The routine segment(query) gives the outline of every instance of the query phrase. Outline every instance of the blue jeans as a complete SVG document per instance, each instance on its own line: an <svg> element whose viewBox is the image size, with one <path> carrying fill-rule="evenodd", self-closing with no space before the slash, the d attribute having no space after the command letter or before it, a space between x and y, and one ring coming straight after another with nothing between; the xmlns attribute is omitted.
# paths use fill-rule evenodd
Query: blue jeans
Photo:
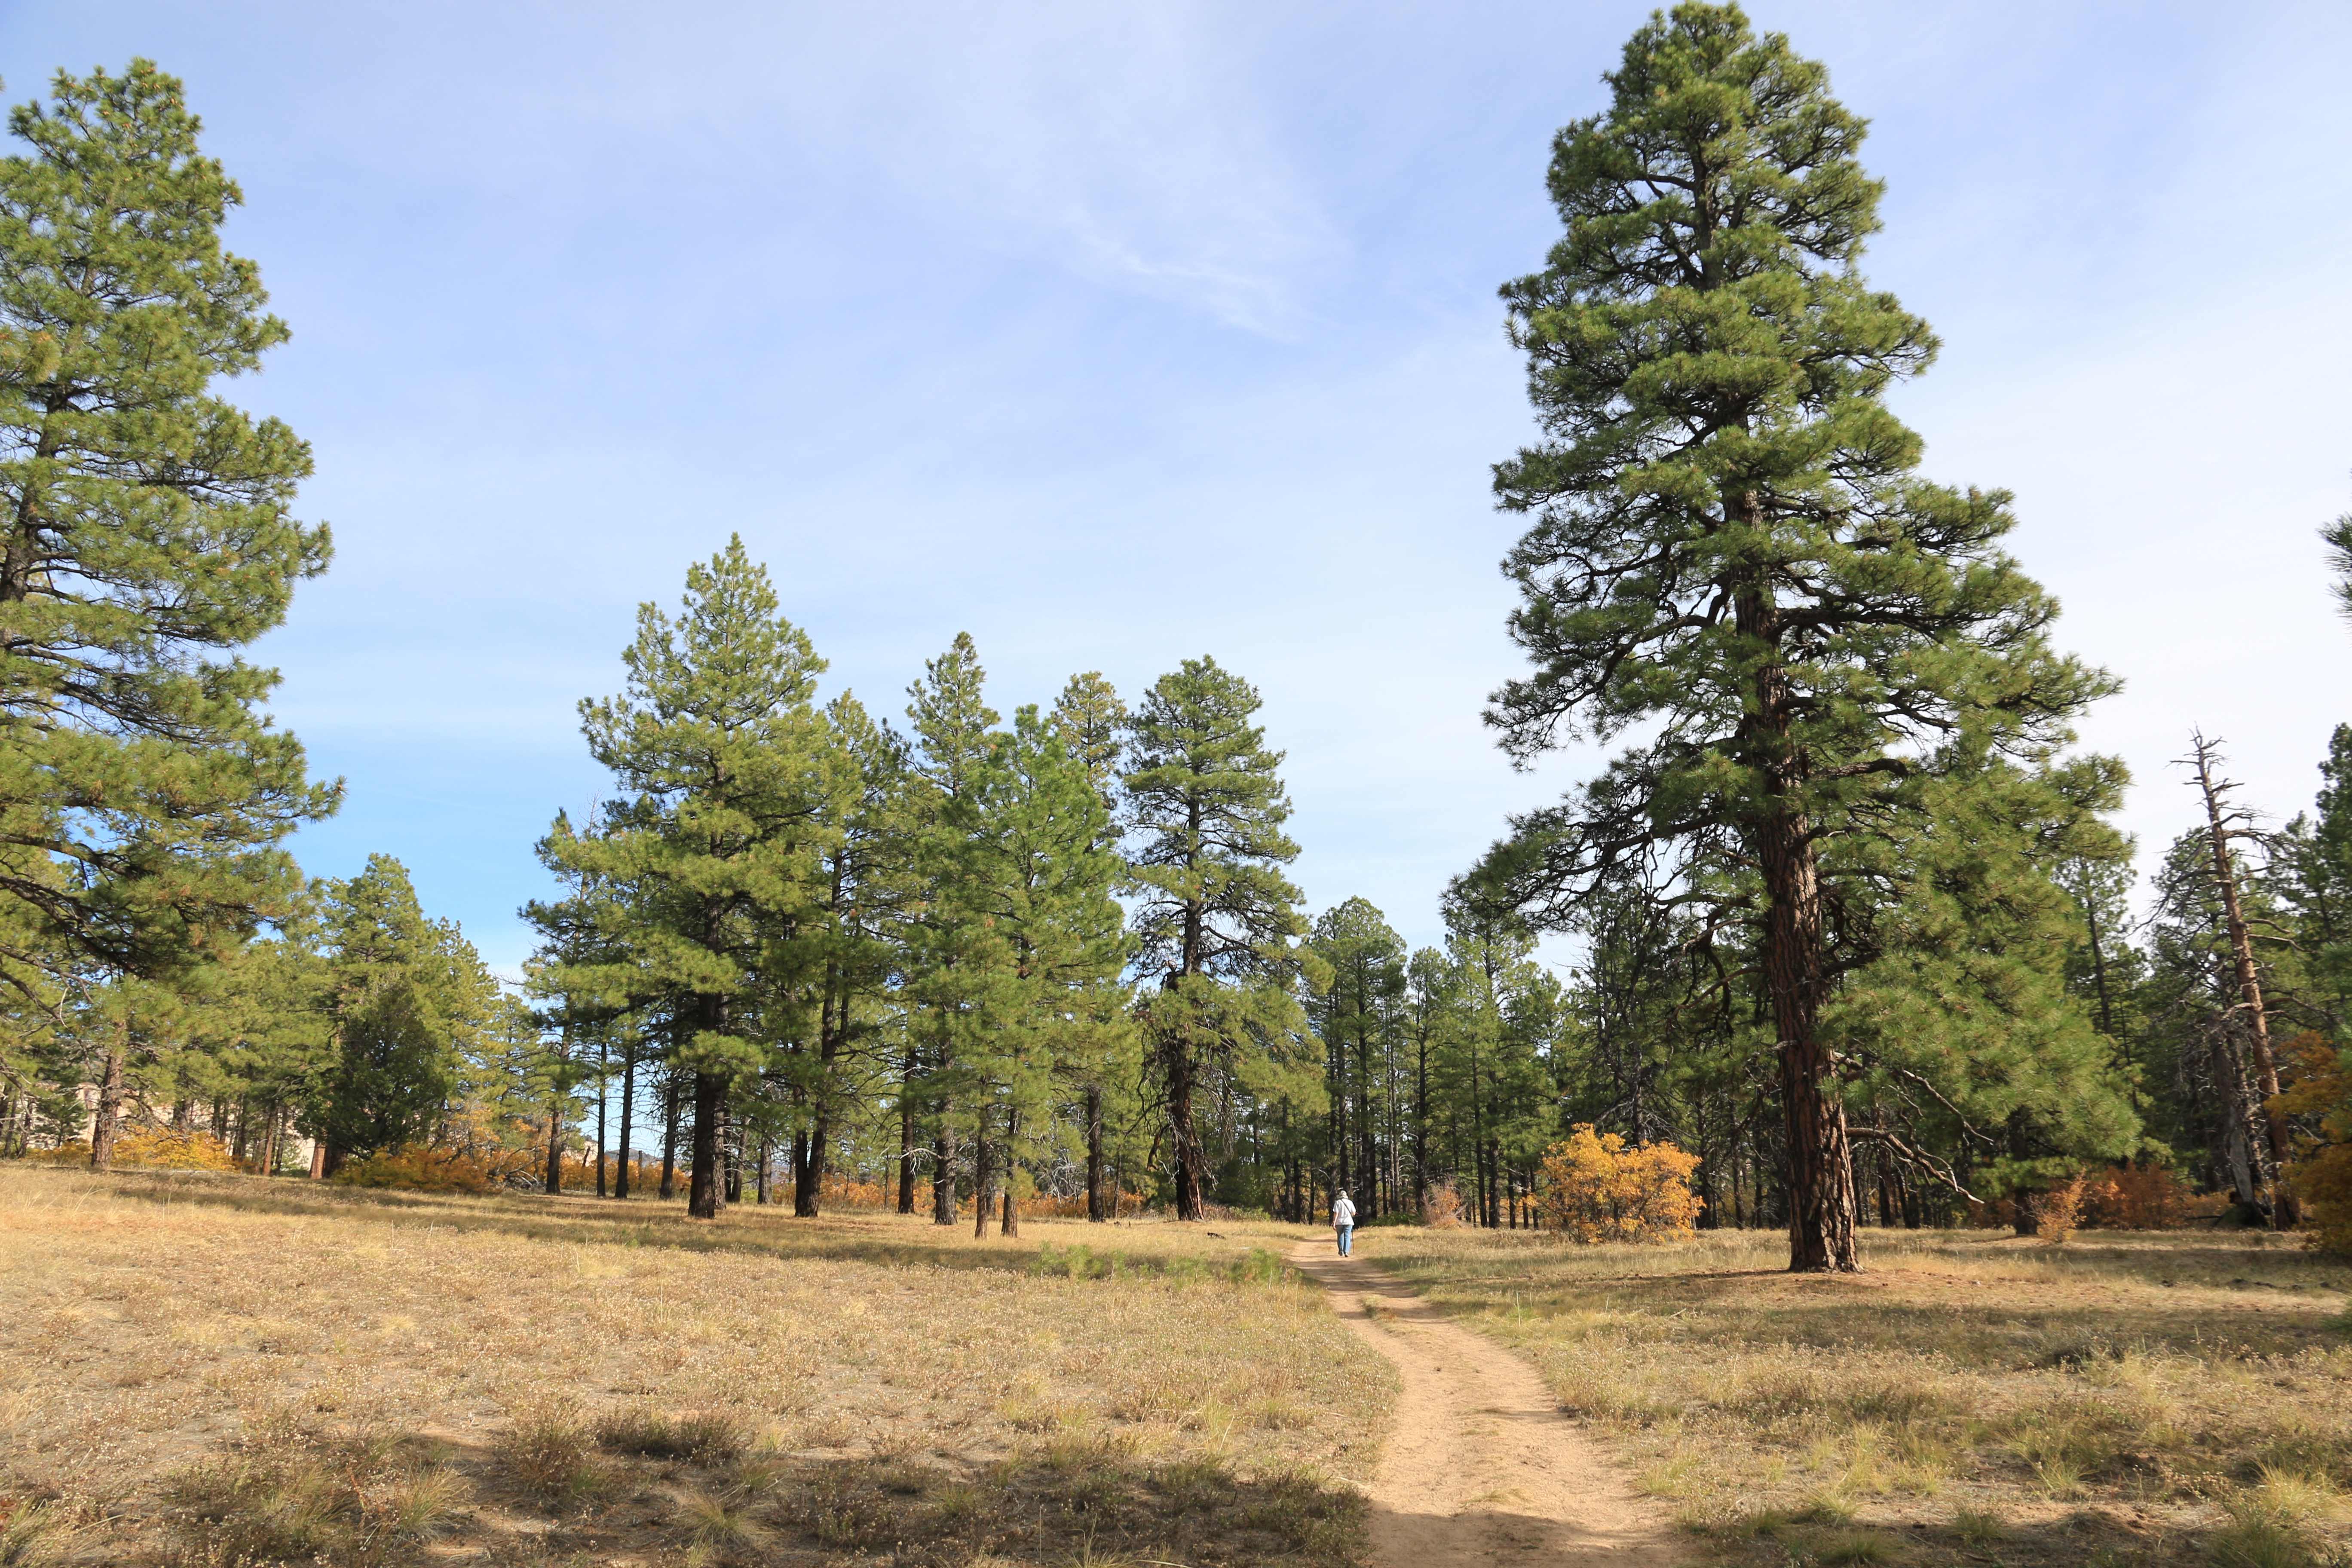
<svg viewBox="0 0 2352 1568"><path fill-rule="evenodd" d="M1339 1225L1335 1227L1336 1232L1338 1255L1343 1257L1350 1256L1352 1225Z"/></svg>

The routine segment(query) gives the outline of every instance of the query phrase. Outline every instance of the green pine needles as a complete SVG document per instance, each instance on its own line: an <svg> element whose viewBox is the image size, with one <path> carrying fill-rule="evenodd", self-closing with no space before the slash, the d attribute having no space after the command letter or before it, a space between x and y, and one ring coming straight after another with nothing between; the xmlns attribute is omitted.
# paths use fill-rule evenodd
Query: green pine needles
<svg viewBox="0 0 2352 1568"><path fill-rule="evenodd" d="M57 76L49 100L14 109L8 127L24 148L0 165L0 965L21 991L68 974L165 975L235 946L260 917L284 911L299 879L277 845L299 823L332 811L340 791L307 781L301 747L259 710L278 675L247 663L237 651L282 622L295 583L325 569L328 531L292 517L296 487L311 470L310 449L277 419L256 419L214 393L216 380L250 372L288 331L266 307L257 268L221 248L218 226L241 195L216 162L203 155L178 81L137 60L123 75Z"/></svg>

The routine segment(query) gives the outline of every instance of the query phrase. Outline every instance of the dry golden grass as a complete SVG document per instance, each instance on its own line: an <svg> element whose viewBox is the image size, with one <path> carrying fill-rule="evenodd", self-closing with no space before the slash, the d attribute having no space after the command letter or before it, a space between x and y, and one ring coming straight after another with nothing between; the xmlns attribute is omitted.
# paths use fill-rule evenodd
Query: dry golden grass
<svg viewBox="0 0 2352 1568"><path fill-rule="evenodd" d="M880 1215L796 1222L776 1209L736 1208L715 1226L690 1226L677 1205L364 1193L233 1175L89 1173L0 1166L0 1546L16 1561L372 1564L460 1560L512 1563L1346 1563L1358 1538L1361 1503L1343 1479L1369 1465L1393 1392L1391 1375L1274 1257L1304 1232L1276 1226L1027 1222L1014 1242Z"/></svg>
<svg viewBox="0 0 2352 1568"><path fill-rule="evenodd" d="M2287 1238L2242 1233L2081 1233L2063 1247L1990 1232L1865 1232L1863 1276L1790 1277L1780 1234L1709 1232L1685 1246L1580 1247L1524 1234L1379 1230L1360 1236L1358 1248L1536 1361L1565 1403L1614 1441L1643 1489L1672 1502L1685 1524L1726 1561L1765 1563L2220 1563L2238 1568L2283 1568L2347 1560L2345 1491L2352 1491L2352 1268L2303 1253Z"/></svg>

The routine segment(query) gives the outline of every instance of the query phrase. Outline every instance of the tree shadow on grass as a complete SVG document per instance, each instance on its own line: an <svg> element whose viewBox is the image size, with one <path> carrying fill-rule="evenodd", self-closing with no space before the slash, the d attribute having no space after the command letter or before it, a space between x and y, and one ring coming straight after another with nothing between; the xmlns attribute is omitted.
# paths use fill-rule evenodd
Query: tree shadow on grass
<svg viewBox="0 0 2352 1568"><path fill-rule="evenodd" d="M2330 1542L2316 1527L2215 1520L2191 1525L2146 1513L2084 1508L2045 1519L2021 1522L1958 1510L1937 1521L1899 1524L1809 1518L1768 1510L1722 1526L1691 1530L1692 1562L1738 1568L1785 1568L1790 1563L1979 1564L2010 1568L2210 1568L2216 1563L2276 1564L2278 1568L2315 1568L2339 1561L2342 1542Z"/></svg>
<svg viewBox="0 0 2352 1568"><path fill-rule="evenodd" d="M574 1244L666 1248L685 1251L939 1268L1024 1271L1034 1263L1032 1249L1016 1242L1017 1251L899 1241L851 1228L859 1222L829 1218L793 1223L771 1211L746 1218L731 1211L716 1222L691 1221L678 1204L634 1201L604 1207L593 1199L543 1198L524 1194L446 1195L234 1177L196 1178L142 1173L116 1177L116 1196L165 1205L194 1205L257 1215L356 1219L394 1226Z"/></svg>
<svg viewBox="0 0 2352 1568"><path fill-rule="evenodd" d="M531 1568L619 1561L685 1561L738 1567L867 1562L908 1568L966 1568L970 1564L1170 1564L1222 1568L1281 1562L1308 1568L1349 1568L1360 1562L1365 1509L1360 1493L1307 1473L1242 1476L1211 1460L1147 1463L1111 1438L1073 1436L991 1461L919 1452L856 1458L740 1449L694 1458L655 1458L598 1446L585 1427L574 1427L570 1449L541 1433L526 1450L509 1438L457 1445L311 1433L279 1440L282 1452L245 1445L180 1484L180 1509L166 1523L173 1563L292 1563L357 1568L458 1559ZM444 1495L431 1523L405 1528L384 1503L420 1475L440 1475ZM299 1535L286 1529L299 1504L304 1527Z"/></svg>
<svg viewBox="0 0 2352 1568"><path fill-rule="evenodd" d="M579 1245L601 1245L775 1258L865 1263L886 1268L930 1268L1022 1274L1040 1271L1041 1247L1020 1237L972 1244L962 1226L923 1227L911 1238L912 1224L898 1217L855 1215L801 1219L776 1206L733 1205L716 1222L691 1220L678 1203L510 1194L445 1194L325 1185L297 1179L171 1173L120 1173L111 1177L115 1196L165 1205L194 1205L257 1215L359 1219L394 1226ZM1047 1271L1080 1278L1196 1272L1198 1259L1107 1249L1070 1268L1065 1261Z"/></svg>
<svg viewBox="0 0 2352 1568"><path fill-rule="evenodd" d="M1622 1282L1608 1289L1610 1304L1655 1314L1662 1323L1679 1311L1675 1335L1752 1352L1788 1343L1822 1348L1935 1352L1958 1365L2011 1370L2080 1365L2133 1351L2238 1359L2250 1355L2287 1355L2345 1343L2341 1320L2330 1300L2284 1298L2259 1311L2226 1302L2157 1300L2140 1302L2107 1296L2056 1301L1957 1289L1920 1294L1846 1289L1834 1281L1799 1279L1762 1299L1749 1281L1684 1277Z"/></svg>

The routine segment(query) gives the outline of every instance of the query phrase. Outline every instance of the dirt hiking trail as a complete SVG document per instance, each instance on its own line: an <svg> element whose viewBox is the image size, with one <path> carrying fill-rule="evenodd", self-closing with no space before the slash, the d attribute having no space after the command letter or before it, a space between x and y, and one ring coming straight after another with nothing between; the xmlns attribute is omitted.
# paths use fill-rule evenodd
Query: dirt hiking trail
<svg viewBox="0 0 2352 1568"><path fill-rule="evenodd" d="M1445 1318L1408 1288L1361 1259L1336 1258L1331 1241L1302 1244L1289 1261L1330 1291L1336 1310L1351 1329L1396 1365L1403 1385L1393 1426L1370 1488L1371 1563L1378 1568L1484 1568L1487 1565L1558 1564L1669 1568L1678 1562L1668 1523L1633 1492L1624 1475L1574 1427L1528 1361Z"/></svg>

